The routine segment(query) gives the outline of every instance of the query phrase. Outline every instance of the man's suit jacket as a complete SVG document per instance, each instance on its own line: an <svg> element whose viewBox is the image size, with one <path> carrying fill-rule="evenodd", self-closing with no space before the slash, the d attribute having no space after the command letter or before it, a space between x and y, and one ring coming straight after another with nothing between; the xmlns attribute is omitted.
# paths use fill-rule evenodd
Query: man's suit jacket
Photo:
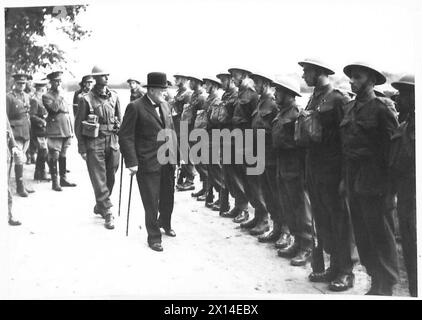
<svg viewBox="0 0 422 320"><path fill-rule="evenodd" d="M161 108L162 114L164 118L164 124L161 120L147 95L133 101L127 106L119 132L119 140L121 152L125 161L126 167L138 166L139 172L156 172L160 171L161 165L158 161L157 156L157 152L160 146L166 142L158 141L157 136L161 129L169 129L174 130L174 127L169 106L165 101L157 108ZM171 139L175 139L174 134Z"/></svg>

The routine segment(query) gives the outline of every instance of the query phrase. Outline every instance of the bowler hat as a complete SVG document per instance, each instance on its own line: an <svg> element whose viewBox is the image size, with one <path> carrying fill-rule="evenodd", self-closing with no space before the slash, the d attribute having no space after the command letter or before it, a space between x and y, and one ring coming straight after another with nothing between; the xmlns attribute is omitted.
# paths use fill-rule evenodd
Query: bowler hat
<svg viewBox="0 0 422 320"><path fill-rule="evenodd" d="M47 76L47 77L50 81L53 80L61 80L61 77L63 73L62 71L54 71L50 73Z"/></svg>
<svg viewBox="0 0 422 320"><path fill-rule="evenodd" d="M249 75L253 73L252 72L248 70L242 68L238 68L236 67L234 68L229 68L228 71L231 75L234 71L240 71L245 73Z"/></svg>
<svg viewBox="0 0 422 320"><path fill-rule="evenodd" d="M207 82L207 81L212 83L213 84L219 86L217 87L221 87L221 85L220 81L217 81L219 80L212 78L214 77L209 77L207 78L203 78L203 81L204 83Z"/></svg>
<svg viewBox="0 0 422 320"><path fill-rule="evenodd" d="M332 68L329 67L327 63L318 59L312 59L308 58L298 62L298 64L302 67L304 67L304 65L309 65L324 69L327 73L328 75L332 75L335 74L335 73Z"/></svg>
<svg viewBox="0 0 422 320"><path fill-rule="evenodd" d="M364 62L355 62L344 67L343 71L350 79L351 77L351 73L354 68L362 68L372 73L376 78L375 86L376 85L380 85L385 83L386 81L386 77L379 71L375 69L368 64Z"/></svg>
<svg viewBox="0 0 422 320"><path fill-rule="evenodd" d="M13 76L15 82L19 83L23 83L27 82L28 78L28 75L26 73L22 72L18 72L12 75L12 78Z"/></svg>
<svg viewBox="0 0 422 320"><path fill-rule="evenodd" d="M109 72L107 72L103 69L96 65L96 66L93 67L91 74L91 76L98 76L105 75L109 75Z"/></svg>
<svg viewBox="0 0 422 320"><path fill-rule="evenodd" d="M392 82L391 84L395 89L399 90L403 88L404 87L415 86L415 82L414 75L412 74L407 74L402 77L401 77L399 81Z"/></svg>
<svg viewBox="0 0 422 320"><path fill-rule="evenodd" d="M297 96L301 97L300 90L300 86L298 82L292 79L285 77L281 78L277 78L277 80L272 82L272 85L277 88L279 88L290 91L292 93L296 96Z"/></svg>
<svg viewBox="0 0 422 320"><path fill-rule="evenodd" d="M152 72L147 75L147 84L142 87L144 87L149 88L147 87L158 88L166 88L168 87L167 82L167 78L165 73L159 72Z"/></svg>

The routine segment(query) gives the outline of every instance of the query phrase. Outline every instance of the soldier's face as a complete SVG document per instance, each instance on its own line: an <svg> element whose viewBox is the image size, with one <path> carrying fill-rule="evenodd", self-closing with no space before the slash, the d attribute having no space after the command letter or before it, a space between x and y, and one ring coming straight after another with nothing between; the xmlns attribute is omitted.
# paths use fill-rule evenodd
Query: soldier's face
<svg viewBox="0 0 422 320"><path fill-rule="evenodd" d="M23 91L25 87L26 83L25 85L25 82L16 82L15 85L15 90L18 91Z"/></svg>
<svg viewBox="0 0 422 320"><path fill-rule="evenodd" d="M237 70L233 70L231 74L234 82L237 87L239 87L243 79L243 73Z"/></svg>
<svg viewBox="0 0 422 320"><path fill-rule="evenodd" d="M87 81L83 83L83 89L86 91L92 90L91 89L93 85L93 82Z"/></svg>
<svg viewBox="0 0 422 320"><path fill-rule="evenodd" d="M409 87L404 87L399 90L399 94L397 98L397 107L399 112L408 113L406 112L412 111L414 110L415 104L415 91L413 86L413 88Z"/></svg>
<svg viewBox="0 0 422 320"><path fill-rule="evenodd" d="M131 90L135 90L138 86L138 83L135 81L129 81L129 86Z"/></svg>
<svg viewBox="0 0 422 320"><path fill-rule="evenodd" d="M54 90L58 89L61 85L62 81L59 79L55 79L51 81L51 88Z"/></svg>
<svg viewBox="0 0 422 320"><path fill-rule="evenodd" d="M373 78L369 72L363 69L359 68L354 68L351 72L350 82L352 91L356 94L363 93L368 87L369 86L374 86L374 82Z"/></svg>
<svg viewBox="0 0 422 320"><path fill-rule="evenodd" d="M213 87L211 82L207 81L205 83L205 89L208 94L210 94L212 90L212 86Z"/></svg>
<svg viewBox="0 0 422 320"><path fill-rule="evenodd" d="M285 95L285 91L284 90L280 88L276 88L275 93L275 95L276 103L280 105L283 104Z"/></svg>
<svg viewBox="0 0 422 320"><path fill-rule="evenodd" d="M96 76L95 79L97 85L102 86L107 86L108 84L108 75L103 75L99 76Z"/></svg>
<svg viewBox="0 0 422 320"><path fill-rule="evenodd" d="M255 89L258 94L262 94L262 93L264 89L264 83L263 79L259 78L252 79L254 80L254 85Z"/></svg>
<svg viewBox="0 0 422 320"><path fill-rule="evenodd" d="M318 76L316 69L309 65L307 65L305 64L303 68L303 73L302 77L307 85L307 86L312 87L316 85L317 84Z"/></svg>
<svg viewBox="0 0 422 320"><path fill-rule="evenodd" d="M226 76L222 76L221 79L222 88L225 90L229 89L230 83L231 78Z"/></svg>

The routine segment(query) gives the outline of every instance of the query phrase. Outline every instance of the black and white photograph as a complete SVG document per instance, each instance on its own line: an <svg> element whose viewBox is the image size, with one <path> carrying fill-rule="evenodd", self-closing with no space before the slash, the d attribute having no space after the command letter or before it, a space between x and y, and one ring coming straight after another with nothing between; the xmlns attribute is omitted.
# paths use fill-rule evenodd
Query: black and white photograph
<svg viewBox="0 0 422 320"><path fill-rule="evenodd" d="M422 7L419 1L401 0L314 0L140 0L102 1L2 0L1 63L1 98L5 105L1 166L0 273L0 300L239 300L341 300L418 299L418 268L421 264L420 233L422 223L417 213L416 145L416 101L422 101L420 89L415 90L415 74L421 75L420 26ZM171 306L159 311L164 315L183 315L194 318L203 310L188 308ZM232 314L254 314L256 306L244 304ZM231 305L223 305L226 315Z"/></svg>

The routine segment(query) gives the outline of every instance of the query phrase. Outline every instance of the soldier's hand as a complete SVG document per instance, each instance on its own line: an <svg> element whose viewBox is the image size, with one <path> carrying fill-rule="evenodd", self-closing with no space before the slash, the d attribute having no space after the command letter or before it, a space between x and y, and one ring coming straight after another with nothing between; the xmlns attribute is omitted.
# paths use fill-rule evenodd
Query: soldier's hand
<svg viewBox="0 0 422 320"><path fill-rule="evenodd" d="M13 156L16 157L18 156L19 150L17 147L12 147L11 151L12 151Z"/></svg>
<svg viewBox="0 0 422 320"><path fill-rule="evenodd" d="M87 154L85 153L81 153L81 157L84 158L82 159L86 161L87 159Z"/></svg>
<svg viewBox="0 0 422 320"><path fill-rule="evenodd" d="M131 175L135 175L136 174L138 170L138 166L133 166L135 167L130 167L128 168L130 172Z"/></svg>

